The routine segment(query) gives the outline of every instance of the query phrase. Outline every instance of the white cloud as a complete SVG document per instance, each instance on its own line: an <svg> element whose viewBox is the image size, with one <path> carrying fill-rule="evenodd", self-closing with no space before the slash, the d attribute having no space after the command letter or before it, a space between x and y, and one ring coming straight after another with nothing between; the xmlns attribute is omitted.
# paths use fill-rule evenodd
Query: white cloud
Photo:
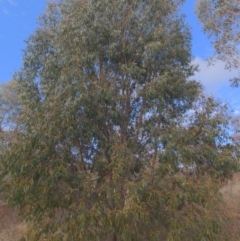
<svg viewBox="0 0 240 241"><path fill-rule="evenodd" d="M232 113L235 113L233 114L238 116L240 113L240 111L239 110L236 110Z"/></svg>
<svg viewBox="0 0 240 241"><path fill-rule="evenodd" d="M205 88L207 92L212 92L212 93L216 92L222 87L227 84L230 85L229 80L234 77L238 76L238 72L239 71L235 70L230 71L225 68L225 63L219 60L210 65L209 64L208 62L199 57L197 57L193 60L193 64L198 65L199 67L199 72L196 72L194 79L200 82Z"/></svg>
<svg viewBox="0 0 240 241"><path fill-rule="evenodd" d="M200 57L196 57L192 62L194 65L198 65L199 71L200 72L196 72L193 78L198 81L203 85L205 94L213 96L227 105L232 112L233 116L240 115L240 106L239 91L240 87L236 88L231 88L229 80L239 75L240 69L228 70L225 67L225 63L219 60L214 62L214 64L209 65L209 63Z"/></svg>

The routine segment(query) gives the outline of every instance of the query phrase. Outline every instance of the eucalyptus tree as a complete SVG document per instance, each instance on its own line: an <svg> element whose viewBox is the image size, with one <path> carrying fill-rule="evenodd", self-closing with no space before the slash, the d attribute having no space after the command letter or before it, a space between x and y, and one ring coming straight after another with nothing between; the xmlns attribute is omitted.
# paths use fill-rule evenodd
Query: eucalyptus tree
<svg viewBox="0 0 240 241"><path fill-rule="evenodd" d="M228 69L237 68L239 71L239 76L237 76L232 80L233 85L238 85L240 78L240 4L239 0L197 0L196 11L200 21L203 25L204 31L209 34L209 37L213 39L213 43L215 51L215 57L225 62Z"/></svg>
<svg viewBox="0 0 240 241"><path fill-rule="evenodd" d="M229 177L236 168L236 151L229 141L226 112L223 107L210 98L204 98L201 87L195 80L189 80L196 69L191 63L191 37L188 29L178 11L182 1L166 0L64 0L59 3L51 3L40 20L40 25L28 40L23 60L23 67L16 75L21 108L20 115L21 130L6 149L1 151L2 179L1 189L9 204L19 208L22 215L32 226L29 230L29 240L110 240L114 241L169 240L223 240L225 232L221 231L221 222L224 218L219 202L218 187L220 182Z"/></svg>

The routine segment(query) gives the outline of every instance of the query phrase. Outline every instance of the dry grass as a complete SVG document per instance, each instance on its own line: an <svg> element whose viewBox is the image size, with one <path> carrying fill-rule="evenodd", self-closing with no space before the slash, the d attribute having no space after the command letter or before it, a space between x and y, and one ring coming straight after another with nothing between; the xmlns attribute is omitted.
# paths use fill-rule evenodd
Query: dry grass
<svg viewBox="0 0 240 241"><path fill-rule="evenodd" d="M16 241L23 237L25 232L26 232L26 225L23 224L20 220L18 216L18 214L16 210L12 210L5 204L0 202L0 241Z"/></svg>
<svg viewBox="0 0 240 241"><path fill-rule="evenodd" d="M226 211L229 218L229 222L226 225L231 231L234 240L240 241L240 175L239 173L234 175L232 180L229 180L227 184L223 187L220 190L223 196L226 206Z"/></svg>
<svg viewBox="0 0 240 241"><path fill-rule="evenodd" d="M221 194L222 193L224 200L226 204L226 208L227 214L230 222L226 223L226 228L230 229L234 237L233 238L234 241L240 241L240 174L235 174L232 180L229 180L227 184L220 189ZM16 210L12 210L5 204L0 202L0 241L17 241L26 234L27 226L20 221L18 214Z"/></svg>

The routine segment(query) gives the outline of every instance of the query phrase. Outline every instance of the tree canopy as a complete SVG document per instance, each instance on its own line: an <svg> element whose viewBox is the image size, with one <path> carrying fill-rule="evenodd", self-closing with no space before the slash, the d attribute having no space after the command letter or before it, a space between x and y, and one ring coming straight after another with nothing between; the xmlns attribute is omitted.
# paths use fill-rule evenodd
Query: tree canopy
<svg viewBox="0 0 240 241"><path fill-rule="evenodd" d="M41 17L39 28L29 37L23 59L23 67L15 76L19 101L19 122L20 128L13 139L9 141L8 148L1 148L0 156L1 164L1 191L9 204L20 209L22 215L32 226L29 230L29 240L64 240L68 241L85 240L108 241L183 240L217 240L227 238L227 232L221 228L224 217L221 207L221 197L218 193L220 182L230 177L236 169L238 153L229 136L227 111L224 106L211 98L203 96L201 85L190 78L197 69L191 63L191 36L188 28L179 12L179 7L182 1L170 0L64 0L59 3L49 3L46 13Z"/></svg>
<svg viewBox="0 0 240 241"><path fill-rule="evenodd" d="M200 21L203 25L204 30L213 40L213 44L215 51L215 57L225 62L228 69L235 68L239 69L239 76L237 76L232 80L233 85L238 85L240 78L240 14L240 4L239 0L197 0L196 11Z"/></svg>

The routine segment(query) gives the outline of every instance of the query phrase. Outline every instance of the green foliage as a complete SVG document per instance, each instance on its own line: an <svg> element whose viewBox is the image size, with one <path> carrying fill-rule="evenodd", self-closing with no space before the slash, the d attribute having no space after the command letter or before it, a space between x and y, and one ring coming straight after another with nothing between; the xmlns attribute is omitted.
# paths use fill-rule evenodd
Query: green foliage
<svg viewBox="0 0 240 241"><path fill-rule="evenodd" d="M240 54L239 50L240 44L240 5L239 0L197 0L196 11L200 21L203 25L204 31L213 39L213 43L215 51L215 57L225 62L228 69L235 68L239 70L240 66L239 58ZM236 78L232 79L232 84L237 86L240 80L240 76L236 76Z"/></svg>
<svg viewBox="0 0 240 241"><path fill-rule="evenodd" d="M21 109L19 120L22 128L10 142L8 149L2 148L0 158L3 166L1 170L2 182L1 188L8 203L20 209L22 215L32 226L29 230L29 240L97 240L127 241L164 240L223 240L226 232L221 229L224 216L221 209L221 198L218 192L220 182L231 176L237 165L237 151L230 143L227 127L227 117L225 108L210 98L205 98L201 93L201 86L196 82L189 79L196 69L191 63L190 44L190 35L182 17L178 15L178 8L181 1L153 0L149 1L135 0L66 0L56 4L49 4L48 9L41 19L40 26L27 42L23 67L16 76Z"/></svg>

